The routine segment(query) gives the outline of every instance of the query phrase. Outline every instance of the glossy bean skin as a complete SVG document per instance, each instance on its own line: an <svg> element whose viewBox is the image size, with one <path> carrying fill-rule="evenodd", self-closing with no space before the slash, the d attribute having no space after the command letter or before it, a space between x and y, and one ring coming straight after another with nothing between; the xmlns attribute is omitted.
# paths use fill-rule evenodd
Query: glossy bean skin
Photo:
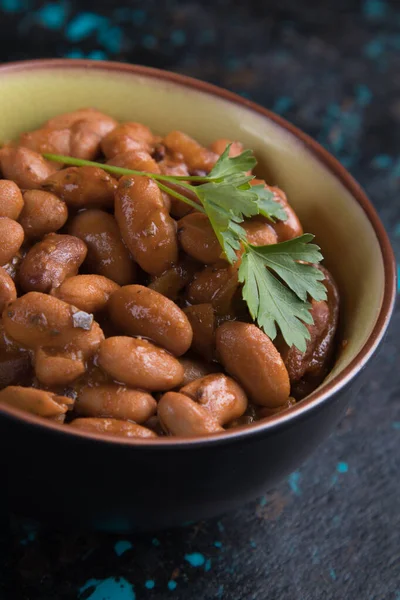
<svg viewBox="0 0 400 600"><path fill-rule="evenodd" d="M184 369L184 377L182 382L181 387L185 386L190 383L205 376L218 371L218 364L206 362L200 359L185 356L179 359L179 361Z"/></svg>
<svg viewBox="0 0 400 600"><path fill-rule="evenodd" d="M160 422L165 432L173 436L196 437L210 435L208 434L223 432L224 430L213 416L207 409L195 402L187 396L181 393L172 392L168 392L162 396L158 406L158 414Z"/></svg>
<svg viewBox="0 0 400 600"><path fill-rule="evenodd" d="M119 125L106 136L103 139L101 145L102 150L107 159L109 159L121 153L133 150L143 150L149 152L151 149L154 139L153 135L149 128L140 123L131 122L127 122Z"/></svg>
<svg viewBox="0 0 400 600"><path fill-rule="evenodd" d="M114 128L114 124L113 120L107 119L83 119L77 121L71 125L70 132L71 133L69 154L74 157L89 160L94 160L100 151L101 140Z"/></svg>
<svg viewBox="0 0 400 600"><path fill-rule="evenodd" d="M148 285L149 288L161 294L174 301L178 298L179 294L183 289L191 280L198 269L198 263L189 257L184 257L177 263L160 275L153 277Z"/></svg>
<svg viewBox="0 0 400 600"><path fill-rule="evenodd" d="M78 308L88 313L96 313L105 309L109 298L113 292L119 289L119 285L107 278L100 275L77 275L68 278L57 288L51 290L51 295L77 307Z"/></svg>
<svg viewBox="0 0 400 600"><path fill-rule="evenodd" d="M0 319L0 390L11 385L30 385L32 382L33 371L31 361L31 353L7 336L4 327L2 319Z"/></svg>
<svg viewBox="0 0 400 600"><path fill-rule="evenodd" d="M83 374L86 369L84 361L76 356L64 354L57 354L39 347L35 353L34 364L36 376L40 383L48 387L64 386L70 384Z"/></svg>
<svg viewBox="0 0 400 600"><path fill-rule="evenodd" d="M0 217L0 266L6 265L19 250L24 240L24 231L20 224L13 220L7 217Z"/></svg>
<svg viewBox="0 0 400 600"><path fill-rule="evenodd" d="M156 433L138 424L127 421L109 418L77 418L69 423L69 427L86 432L105 434L115 436L119 436L131 438L156 438L158 437Z"/></svg>
<svg viewBox="0 0 400 600"><path fill-rule="evenodd" d="M188 302L195 305L200 304L211 303L218 316L232 316L241 315L243 311L243 303L241 298L237 298L239 287L238 274L239 262L231 265L224 261L219 262L208 266L198 272L187 288L186 292Z"/></svg>
<svg viewBox="0 0 400 600"><path fill-rule="evenodd" d="M232 379L221 373L207 375L185 386L180 389L180 393L188 396L193 400L211 412L211 413L220 425L224 425L242 416L246 410L248 403L246 394L240 386Z"/></svg>
<svg viewBox="0 0 400 600"><path fill-rule="evenodd" d="M105 339L100 346L97 358L99 366L115 380L134 388L139 388L154 391L159 391L171 389L182 383L184 371L179 361L163 349L156 346L147 340L122 336L116 336Z"/></svg>
<svg viewBox="0 0 400 600"><path fill-rule="evenodd" d="M69 208L79 209L83 208L102 207L109 208L113 206L114 199L114 195L117 185L116 180L102 169L98 167L69 167L51 175L42 184L43 189L54 194L65 202Z"/></svg>
<svg viewBox="0 0 400 600"><path fill-rule="evenodd" d="M115 325L123 332L132 336L143 336L150 339L176 356L184 354L190 347L192 340L192 329L186 315L175 303L156 292L140 285L132 285L123 287L112 295L109 301L108 308L110 316Z"/></svg>
<svg viewBox="0 0 400 600"><path fill-rule="evenodd" d="M79 311L74 307L54 297L37 292L29 292L11 303L3 312L3 322L5 333L18 343L27 348L36 349L40 347L62 349L64 353L74 353L78 356L87 359L95 353L104 337L103 333L98 324L94 321L88 330L77 327L73 316Z"/></svg>
<svg viewBox="0 0 400 600"><path fill-rule="evenodd" d="M87 253L86 245L79 238L69 235L49 234L41 241L36 243L28 252L21 265L19 273L19 280L21 287L25 292L36 291L45 293L59 286L68 277L76 274L80 266L83 262Z"/></svg>
<svg viewBox="0 0 400 600"><path fill-rule="evenodd" d="M190 171L204 171L207 173L212 169L219 156L202 146L195 140L183 132L177 131L171 131L163 140L163 142L170 152L177 154L181 154Z"/></svg>
<svg viewBox="0 0 400 600"><path fill-rule="evenodd" d="M217 329L216 336L216 346L218 355L227 372L238 380L254 403L264 406L274 407L284 404L288 399L290 391L290 385L288 373L281 356L268 336L254 325L240 322L226 322Z"/></svg>
<svg viewBox="0 0 400 600"><path fill-rule="evenodd" d="M218 155L222 155L228 145L231 144L229 152L229 157L234 157L240 155L244 151L244 147L241 143L237 141L233 141L225 138L215 140L210 147L213 152Z"/></svg>
<svg viewBox="0 0 400 600"><path fill-rule="evenodd" d="M12 280L16 283L18 279L19 270L22 263L24 257L26 253L21 250L15 254L3 267L5 271L9 274Z"/></svg>
<svg viewBox="0 0 400 600"><path fill-rule="evenodd" d="M55 116L47 121L44 126L45 128L58 129L70 128L76 123L80 121L96 121L97 123L101 123L104 130L111 130L119 124L111 117L102 112L92 108L85 108Z"/></svg>
<svg viewBox="0 0 400 600"><path fill-rule="evenodd" d="M24 206L19 218L19 222L23 228L27 238L32 239L37 239L49 233L55 232L62 228L68 219L68 210L65 203L53 194L40 190L28 190L23 193L24 202Z"/></svg>
<svg viewBox="0 0 400 600"><path fill-rule="evenodd" d="M19 145L27 148L40 154L49 153L64 155L70 155L70 148L71 132L68 128L60 129L54 129L45 127L40 129L25 133L20 136Z"/></svg>
<svg viewBox="0 0 400 600"><path fill-rule="evenodd" d="M272 226L266 222L264 218L260 219L257 219L245 221L242 225L246 232L247 240L249 243L255 246L261 246L275 244L278 242L278 236L276 232Z"/></svg>
<svg viewBox="0 0 400 600"><path fill-rule="evenodd" d="M59 165L47 161L37 152L21 146L18 147L6 146L0 149L0 169L4 177L14 181L21 189L39 189L44 181L53 173L58 170Z"/></svg>
<svg viewBox="0 0 400 600"><path fill-rule="evenodd" d="M94 387L86 386L81 389L74 405L74 411L80 415L90 417L105 417L133 421L140 424L145 422L155 414L157 409L157 404L153 397L148 393L140 390L130 389L121 385L112 383L100 385Z"/></svg>
<svg viewBox="0 0 400 600"><path fill-rule="evenodd" d="M150 154L144 150L132 150L115 155L112 159L107 161L107 164L114 166L141 171L145 171L151 173L160 173L160 167Z"/></svg>
<svg viewBox="0 0 400 600"><path fill-rule="evenodd" d="M115 198L115 217L124 241L134 259L145 272L154 275L159 275L178 261L178 248L175 222L169 215L165 207L160 190L155 182L146 177L138 176L121 178Z"/></svg>
<svg viewBox="0 0 400 600"><path fill-rule="evenodd" d="M17 298L17 294L16 289L14 282L8 273L0 266L0 314L2 313L6 306L12 302Z"/></svg>
<svg viewBox="0 0 400 600"><path fill-rule="evenodd" d="M278 221L272 224L271 224L277 235L277 241L281 242L289 240L299 236L303 234L303 229L299 219L288 201L285 193L279 187L268 186L263 180L255 179L249 183L252 185L264 184L266 188L273 193L273 200L279 203L284 209L288 219L284 221Z"/></svg>
<svg viewBox="0 0 400 600"><path fill-rule="evenodd" d="M69 228L69 233L84 241L88 250L85 266L90 272L103 276L121 285L126 285L135 281L136 275L136 269L127 249L122 241L118 226L113 216L103 211L96 209L90 209L77 214L72 221Z"/></svg>
<svg viewBox="0 0 400 600"><path fill-rule="evenodd" d="M167 175L182 176L189 175L189 172L185 163L183 163L181 159L172 157L171 155L166 155L158 164L162 174ZM169 213L176 218L181 218L193 210L190 205L186 204L173 196L169 195ZM184 195L188 194L187 190L181 187L170 185L170 187L175 187L175 189ZM196 201L195 195L189 195L192 200Z"/></svg>
<svg viewBox="0 0 400 600"><path fill-rule="evenodd" d="M212 360L214 355L215 339L215 332L216 324L215 313L212 304L208 303L206 304L200 304L187 307L184 311L191 325L193 332L193 338L191 348L197 353L208 361Z"/></svg>
<svg viewBox="0 0 400 600"><path fill-rule="evenodd" d="M0 404L6 404L33 414L49 418L54 417L66 413L71 402L68 398L62 397L47 391L31 388L27 388L19 386L9 386L0 391Z"/></svg>
<svg viewBox="0 0 400 600"><path fill-rule="evenodd" d="M14 181L4 179L0 179L0 217L7 217L17 221L24 205L22 194L19 188Z"/></svg>
<svg viewBox="0 0 400 600"><path fill-rule="evenodd" d="M204 264L212 264L221 259L222 252L221 247L208 218L206 215L198 212L192 212L178 221L178 239L183 250L193 258Z"/></svg>

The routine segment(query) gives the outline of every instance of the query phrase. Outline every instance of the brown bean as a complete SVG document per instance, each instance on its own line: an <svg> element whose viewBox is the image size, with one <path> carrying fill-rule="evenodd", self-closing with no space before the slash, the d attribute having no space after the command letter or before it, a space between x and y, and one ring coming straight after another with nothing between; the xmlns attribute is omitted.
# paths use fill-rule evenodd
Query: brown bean
<svg viewBox="0 0 400 600"><path fill-rule="evenodd" d="M24 207L20 216L19 221L24 230L26 236L32 239L41 237L46 234L55 232L64 226L68 217L68 210L65 204L58 197L51 193L39 190L28 190L23 193L24 203Z"/></svg>
<svg viewBox="0 0 400 600"><path fill-rule="evenodd" d="M4 177L14 181L20 188L27 189L39 189L44 181L53 173L58 170L59 165L47 161L37 152L21 146L18 147L6 146L0 149L0 169Z"/></svg>
<svg viewBox="0 0 400 600"><path fill-rule="evenodd" d="M26 252L21 250L12 257L10 261L3 266L4 270L8 273L14 282L15 283L17 281L20 267L22 263L24 257Z"/></svg>
<svg viewBox="0 0 400 600"><path fill-rule="evenodd" d="M218 155L222 155L228 145L231 144L229 152L229 157L234 157L240 155L244 150L243 146L240 142L236 141L228 140L230 139L221 138L213 142L210 147L213 152Z"/></svg>
<svg viewBox="0 0 400 600"><path fill-rule="evenodd" d="M36 376L39 382L49 387L68 385L85 373L85 365L82 359L73 356L62 354L56 354L46 349L39 348L35 353L34 364Z"/></svg>
<svg viewBox="0 0 400 600"><path fill-rule="evenodd" d="M245 221L242 225L246 232L247 240L249 243L255 246L261 246L274 244L278 242L278 237L276 232L273 227L264 220L259 220L258 218L253 220Z"/></svg>
<svg viewBox="0 0 400 600"><path fill-rule="evenodd" d="M62 129L52 129L47 127L25 133L21 135L18 144L40 154L49 153L64 155L70 155L70 142L71 134L70 130L66 128Z"/></svg>
<svg viewBox="0 0 400 600"><path fill-rule="evenodd" d="M206 304L200 304L187 307L184 311L191 325L193 332L192 349L204 358L209 361L213 359L215 343L215 331L216 323L214 310L212 304L208 303Z"/></svg>
<svg viewBox="0 0 400 600"><path fill-rule="evenodd" d="M218 422L208 410L195 402L185 395L180 393L172 392L168 392L162 396L158 406L158 414L160 422L164 430L171 435L176 436L192 437L203 436L224 431Z"/></svg>
<svg viewBox="0 0 400 600"><path fill-rule="evenodd" d="M87 324L88 329L82 328L75 316L78 311L75 307L49 295L36 292L29 292L9 305L3 312L3 321L5 333L17 342L28 348L35 349L39 347L60 348L66 353L76 353L79 357L88 358L95 353L104 337L103 332L95 321Z"/></svg>
<svg viewBox="0 0 400 600"><path fill-rule="evenodd" d="M207 375L185 386L180 389L180 393L186 395L199 404L211 412L213 416L220 425L224 425L235 419L241 417L246 410L248 403L246 394L240 386L232 379L221 373Z"/></svg>
<svg viewBox="0 0 400 600"><path fill-rule="evenodd" d="M181 176L190 175L186 165L179 159L166 155L164 159L158 164L162 174L167 175ZM168 195L169 203L168 210L175 218L181 218L193 210L190 205L183 202L171 195ZM169 187L174 188L185 196L189 196L192 200L196 201L197 197L191 194L186 190L180 186L175 186L169 183ZM163 182L168 186L167 182ZM165 203L165 198L163 194L164 201Z"/></svg>
<svg viewBox="0 0 400 600"><path fill-rule="evenodd" d="M182 382L184 371L178 360L169 353L146 340L122 336L115 336L104 340L100 346L98 354L98 364L115 380L123 383L131 387L155 391L160 391L174 388Z"/></svg>
<svg viewBox="0 0 400 600"><path fill-rule="evenodd" d="M106 307L108 300L112 293L119 289L119 285L107 278L99 275L79 275L70 277L63 282L60 287L56 288L51 291L52 295L88 313L95 313L101 311Z"/></svg>
<svg viewBox="0 0 400 600"><path fill-rule="evenodd" d="M195 140L183 132L177 131L171 131L163 140L163 142L170 152L181 154L190 171L198 170L208 172L212 169L219 156L202 146Z"/></svg>
<svg viewBox="0 0 400 600"><path fill-rule="evenodd" d="M184 367L184 377L181 385L185 386L188 384L209 374L217 372L220 366L214 363L209 363L199 359L185 356L179 359L180 364Z"/></svg>
<svg viewBox="0 0 400 600"><path fill-rule="evenodd" d="M296 404L296 400L292 397L289 397L286 403L282 405L273 408L267 407L259 407L257 411L257 416L258 420L269 418L274 415L283 412L287 410Z"/></svg>
<svg viewBox="0 0 400 600"><path fill-rule="evenodd" d="M69 426L78 430L115 436L134 438L158 438L157 434L149 429L131 422L108 418L77 418L69 423Z"/></svg>
<svg viewBox="0 0 400 600"><path fill-rule="evenodd" d="M2 319L0 319L0 390L10 385L30 385L32 381L32 377L33 373L32 369L30 353L19 345L16 341L8 337L4 329Z"/></svg>
<svg viewBox="0 0 400 600"><path fill-rule="evenodd" d="M156 161L153 159L149 153L143 150L132 150L115 155L112 159L107 161L107 164L114 166L140 171L144 171L152 173L161 173L160 168Z"/></svg>
<svg viewBox="0 0 400 600"><path fill-rule="evenodd" d="M21 191L14 181L0 179L0 217L7 217L14 220L17 220L23 208L23 199Z"/></svg>
<svg viewBox="0 0 400 600"><path fill-rule="evenodd" d="M140 123L131 122L127 122L119 125L106 136L103 139L101 145L102 150L107 159L112 158L118 154L132 150L143 150L149 152L154 141L153 135L149 128Z"/></svg>
<svg viewBox="0 0 400 600"><path fill-rule="evenodd" d="M111 117L102 112L92 108L85 108L58 115L49 120L45 124L45 128L60 129L69 128L79 121L95 121L102 124L103 129L111 130L119 124Z"/></svg>
<svg viewBox="0 0 400 600"><path fill-rule="evenodd" d="M123 239L134 259L144 271L153 275L159 275L178 261L178 248L175 222L169 215L165 208L160 190L155 182L146 177L138 176L121 178L115 198L115 216Z"/></svg>
<svg viewBox="0 0 400 600"><path fill-rule="evenodd" d="M175 303L156 292L140 285L132 285L123 287L111 295L108 306L110 315L115 325L127 334L147 337L176 356L184 354L190 347L192 340L192 330L189 322L185 314Z"/></svg>
<svg viewBox="0 0 400 600"><path fill-rule="evenodd" d="M121 239L121 235L116 222L113 216L103 211L95 209L90 209L76 215L72 221L69 229L70 233L84 241L88 249L85 265L90 272L103 276L121 285L125 285L135 281L136 271L135 264L131 259L128 251Z"/></svg>
<svg viewBox="0 0 400 600"><path fill-rule="evenodd" d="M31 388L27 388L19 386L9 386L0 391L0 404L4 404L21 409L27 412L44 417L54 417L67 411L68 407L66 403L67 399L47 391Z"/></svg>
<svg viewBox="0 0 400 600"><path fill-rule="evenodd" d="M187 299L192 304L196 304L212 303L217 314L221 316L231 315L232 316L243 314L243 308L241 298L237 298L237 293L239 289L238 275L239 261L232 265L230 265L223 260L215 264L205 267L202 271L198 272L193 280L189 285L187 289Z"/></svg>
<svg viewBox="0 0 400 600"><path fill-rule="evenodd" d="M155 414L157 409L157 403L151 395L143 391L130 389L118 384L105 384L94 387L88 386L83 387L80 391L74 406L74 409L77 414L90 417L106 417L133 421L137 423L143 423Z"/></svg>
<svg viewBox="0 0 400 600"><path fill-rule="evenodd" d="M182 260L160 275L152 278L151 282L149 283L148 287L174 301L178 298L179 294L188 283L190 282L198 268L198 263L189 257L184 257Z"/></svg>
<svg viewBox="0 0 400 600"><path fill-rule="evenodd" d="M13 220L7 217L0 217L0 266L6 265L20 249L24 239L24 231L20 224Z"/></svg>
<svg viewBox="0 0 400 600"><path fill-rule="evenodd" d="M2 313L6 306L17 298L17 294L15 285L12 279L8 273L0 266L0 313Z"/></svg>
<svg viewBox="0 0 400 600"><path fill-rule="evenodd" d="M285 193L280 188L269 186L262 180L255 179L250 182L251 185L256 185L264 183L265 187L273 193L273 200L279 203L284 209L287 215L287 220L283 221L278 221L272 224L271 225L277 234L278 242L286 241L303 234L303 228L295 212L288 202Z"/></svg>
<svg viewBox="0 0 400 600"><path fill-rule="evenodd" d="M87 251L86 245L79 238L69 235L49 234L44 238L33 246L28 252L21 265L19 275L19 281L22 288L25 292L32 291L45 292L49 292L52 288L60 286L63 281L68 277L76 274L80 266L86 257Z"/></svg>
<svg viewBox="0 0 400 600"><path fill-rule="evenodd" d="M112 207L114 200L114 195L117 185L117 181L102 169L98 167L70 167L57 172L52 175L45 180L42 185L43 189L52 193L61 198L71 208Z"/></svg>
<svg viewBox="0 0 400 600"><path fill-rule="evenodd" d="M186 253L200 262L206 264L212 264L221 259L222 249L212 227L208 217L204 214L198 212L194 212L182 218L178 223L178 236L180 244Z"/></svg>
<svg viewBox="0 0 400 600"><path fill-rule="evenodd" d="M69 153L72 157L88 160L94 160L99 153L101 140L114 128L114 121L108 118L106 119L88 119L79 120L72 124L70 131L71 132Z"/></svg>
<svg viewBox="0 0 400 600"><path fill-rule="evenodd" d="M290 387L288 372L279 353L268 336L254 325L240 322L226 322L217 329L216 336L216 348L221 361L227 372L238 380L255 403L260 405L274 407L285 403L289 397Z"/></svg>

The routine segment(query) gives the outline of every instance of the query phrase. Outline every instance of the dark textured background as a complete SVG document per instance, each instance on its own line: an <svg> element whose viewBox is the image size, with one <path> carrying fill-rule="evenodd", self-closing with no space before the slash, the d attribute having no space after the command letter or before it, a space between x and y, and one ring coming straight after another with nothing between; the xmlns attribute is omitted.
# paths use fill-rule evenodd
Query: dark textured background
<svg viewBox="0 0 400 600"><path fill-rule="evenodd" d="M1 529L3 567L0 572L0 598L18 600L132 600L136 599L323 600L400 600L400 471L399 352L400 312L398 308L384 346L369 373L369 380L332 436L301 469L257 501L230 515L159 535L123 537L49 531L16 519ZM149 0L122 5L106 0L100 3L90 0L41 3L34 0L0 0L0 61L42 57L71 57L108 58L155 66L185 73L222 85L275 110L318 139L346 165L366 189L381 214L400 260L400 0L281 0L277 2L204 0L197 2ZM73 486L73 464L69 476Z"/></svg>

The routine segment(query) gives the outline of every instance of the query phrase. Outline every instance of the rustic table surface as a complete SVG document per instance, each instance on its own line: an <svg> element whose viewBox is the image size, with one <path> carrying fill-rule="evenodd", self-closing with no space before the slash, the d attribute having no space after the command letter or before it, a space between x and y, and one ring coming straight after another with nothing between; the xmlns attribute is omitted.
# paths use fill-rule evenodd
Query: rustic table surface
<svg viewBox="0 0 400 600"><path fill-rule="evenodd" d="M132 600L136 599L319 600L400 600L400 548L399 471L400 467L399 356L400 312L398 308L383 347L369 371L369 379L327 442L300 468L273 490L234 513L158 535L123 536L50 531L16 518L3 522L0 532L2 564L0 572L0 599L27 600ZM366 189L385 224L400 260L400 4L395 0L283 0L276 2L205 0L200 2L171 0L165 4L154 0L128 3L63 0L42 3L35 0L0 0L0 61L45 57L67 57L120 60L178 71L219 84L269 107L312 135L341 160Z"/></svg>

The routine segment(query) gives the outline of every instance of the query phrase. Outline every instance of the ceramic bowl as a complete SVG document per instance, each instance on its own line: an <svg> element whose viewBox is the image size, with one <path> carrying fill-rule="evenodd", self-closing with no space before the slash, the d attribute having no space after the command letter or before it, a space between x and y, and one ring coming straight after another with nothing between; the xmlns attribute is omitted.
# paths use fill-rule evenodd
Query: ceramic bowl
<svg viewBox="0 0 400 600"><path fill-rule="evenodd" d="M161 439L154 441L121 439L82 433L6 407L0 407L0 460L2 476L2 490L14 512L61 524L115 531L148 530L173 526L219 514L259 495L298 466L329 434L359 386L356 382L382 340L393 309L396 288L395 262L388 238L373 207L363 191L346 170L318 144L286 121L263 108L234 94L206 83L173 73L124 64L78 60L41 60L0 66L0 142L14 138L23 131L36 128L52 116L83 107L95 107L120 120L142 121L161 134L173 129L183 130L206 145L218 137L237 139L254 151L259 161L258 174L285 191L307 231L316 233L316 242L322 247L326 265L336 278L341 296L340 338L347 341L340 348L332 371L320 387L290 410L267 421L225 434L190 440Z"/></svg>

